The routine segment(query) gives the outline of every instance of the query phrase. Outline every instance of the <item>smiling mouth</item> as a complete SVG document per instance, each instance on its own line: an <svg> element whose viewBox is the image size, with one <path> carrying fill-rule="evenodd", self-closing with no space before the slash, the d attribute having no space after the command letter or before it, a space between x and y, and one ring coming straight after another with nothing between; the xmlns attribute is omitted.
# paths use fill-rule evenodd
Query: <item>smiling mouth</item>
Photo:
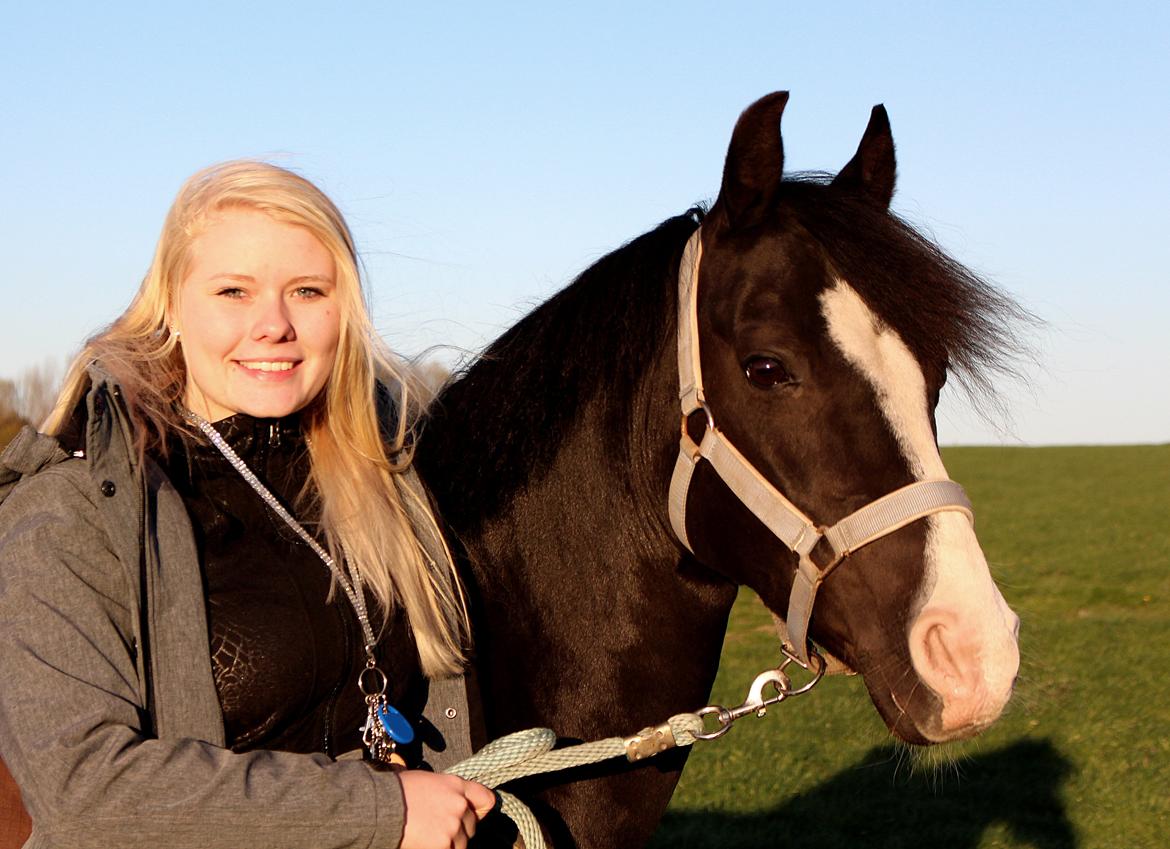
<svg viewBox="0 0 1170 849"><path fill-rule="evenodd" d="M274 372L278 372L289 371L295 367L297 363L286 361L237 361L240 366L251 371Z"/></svg>

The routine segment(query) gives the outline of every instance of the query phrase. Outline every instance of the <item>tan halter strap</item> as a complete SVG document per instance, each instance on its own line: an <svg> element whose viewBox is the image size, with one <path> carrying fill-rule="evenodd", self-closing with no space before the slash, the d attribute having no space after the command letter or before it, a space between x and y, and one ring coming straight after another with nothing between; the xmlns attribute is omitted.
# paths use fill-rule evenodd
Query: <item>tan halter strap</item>
<svg viewBox="0 0 1170 849"><path fill-rule="evenodd" d="M796 656L808 664L807 633L817 590L828 574L854 550L931 514L944 511L961 511L973 522L972 506L961 486L949 479L917 481L877 499L827 528L818 525L775 488L720 431L704 395L699 351L697 285L702 250L700 226L688 240L679 269L678 358L682 420L679 452L669 490L669 516L677 538L693 553L686 531L686 509L690 482L697 464L705 459L735 495L781 542L800 557L789 599L786 627ZM691 438L686 425L690 416L701 409L706 414L706 429L699 444ZM809 555L822 538L832 547L833 559L823 568L817 566Z"/></svg>

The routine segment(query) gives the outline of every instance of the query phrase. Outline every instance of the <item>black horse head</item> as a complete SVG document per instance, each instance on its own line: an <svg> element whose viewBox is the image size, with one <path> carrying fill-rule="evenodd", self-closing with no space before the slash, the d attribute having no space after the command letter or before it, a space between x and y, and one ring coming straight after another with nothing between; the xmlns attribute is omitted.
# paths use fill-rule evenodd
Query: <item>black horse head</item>
<svg viewBox="0 0 1170 849"><path fill-rule="evenodd" d="M777 92L746 110L733 133L720 195L703 225L698 310L707 399L720 428L771 484L821 527L831 526L867 504L917 481L947 479L936 443L934 410L949 368L983 366L1005 336L998 316L1011 305L910 230L888 211L895 180L894 146L884 107L876 107L856 154L834 179L782 179L783 155L779 124L788 94ZM1017 621L993 584L968 517L956 511L931 514L853 552L827 576L813 612L812 636L863 675L875 704L894 732L912 743L945 740L973 734L997 717L1009 697L1018 666ZM728 490L707 464L699 464L691 496L691 542L700 561L755 589L774 612L785 614L796 560ZM825 564L833 554L820 545L811 555Z"/></svg>

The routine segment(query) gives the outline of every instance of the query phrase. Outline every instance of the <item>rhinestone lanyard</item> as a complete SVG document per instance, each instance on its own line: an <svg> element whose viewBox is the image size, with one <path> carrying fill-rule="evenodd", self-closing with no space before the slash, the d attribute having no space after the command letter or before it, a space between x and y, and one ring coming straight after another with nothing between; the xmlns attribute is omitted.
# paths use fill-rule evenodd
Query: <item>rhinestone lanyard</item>
<svg viewBox="0 0 1170 849"><path fill-rule="evenodd" d="M313 551L322 560L344 592L356 614L364 637L365 665L358 677L358 686L366 703L368 715L362 730L362 739L372 760L396 767L405 767L405 760L396 752L397 744L407 745L414 740L414 732L409 722L386 698L387 676L377 665L374 653L376 642L369 620L360 571L347 563L348 576L329 554L284 507L209 422L194 412L186 411L185 416L189 422L198 427L260 497Z"/></svg>

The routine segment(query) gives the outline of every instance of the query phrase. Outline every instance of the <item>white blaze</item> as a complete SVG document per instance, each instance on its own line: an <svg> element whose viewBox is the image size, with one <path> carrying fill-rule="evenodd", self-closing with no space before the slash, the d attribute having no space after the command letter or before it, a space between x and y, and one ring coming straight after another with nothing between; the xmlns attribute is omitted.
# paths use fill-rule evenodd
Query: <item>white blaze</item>
<svg viewBox="0 0 1170 849"><path fill-rule="evenodd" d="M992 580L982 551L967 517L957 512L939 512L927 518L924 594L917 621L911 625L911 654L917 671L944 700L943 727L978 725L993 720L1009 697L1018 662L1015 634L1018 622ZM834 344L871 386L911 473L918 480L948 478L930 424L926 383L921 367L898 334L881 321L846 282L839 280L821 295L821 308ZM966 674L923 674L926 663L937 670L939 654L947 654L946 670L977 665ZM915 638L915 625L928 619L939 629ZM937 638L946 631L945 646Z"/></svg>

